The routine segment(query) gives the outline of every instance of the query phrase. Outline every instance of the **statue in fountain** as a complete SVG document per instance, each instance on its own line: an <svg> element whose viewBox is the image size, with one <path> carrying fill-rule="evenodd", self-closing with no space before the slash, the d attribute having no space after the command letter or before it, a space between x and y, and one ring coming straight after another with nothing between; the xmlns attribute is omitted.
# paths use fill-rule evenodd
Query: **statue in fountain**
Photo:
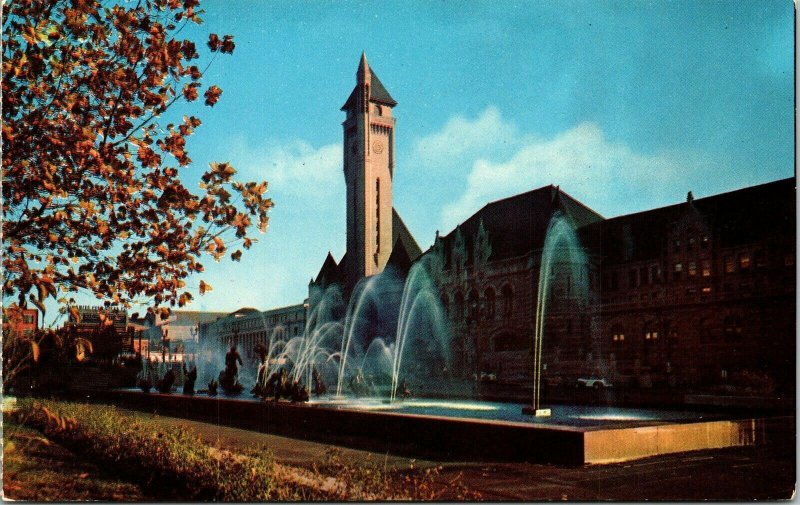
<svg viewBox="0 0 800 505"><path fill-rule="evenodd" d="M309 402L309 394L306 386L301 384L299 380L296 380L292 382L289 392L289 398L293 403L300 402Z"/></svg>
<svg viewBox="0 0 800 505"><path fill-rule="evenodd" d="M145 393L149 393L152 388L152 384L148 379L146 376L142 376L138 379L137 383L137 387L138 387Z"/></svg>
<svg viewBox="0 0 800 505"><path fill-rule="evenodd" d="M254 394L259 393L256 395L265 399L270 396L274 394L279 378L279 372L273 372L269 377L263 384L257 383L254 389Z"/></svg>
<svg viewBox="0 0 800 505"><path fill-rule="evenodd" d="M238 365L243 365L243 362L235 344L233 344L230 349L225 358L226 370L231 375L238 378Z"/></svg>
<svg viewBox="0 0 800 505"><path fill-rule="evenodd" d="M187 370L186 364L184 363L182 364L183 370L185 377L183 388L183 394L193 395L195 391L194 390L195 384L197 377L197 370L196 366L192 365L192 368Z"/></svg>
<svg viewBox="0 0 800 505"><path fill-rule="evenodd" d="M290 387L288 375L286 369L282 368L278 374L275 385L274 390L274 397L275 403L282 397L289 397L289 389Z"/></svg>
<svg viewBox="0 0 800 505"><path fill-rule="evenodd" d="M365 391L365 387L363 375L359 370L355 375L351 376L349 382L349 386L352 392L357 396L361 396Z"/></svg>
<svg viewBox="0 0 800 505"><path fill-rule="evenodd" d="M161 393L170 393L174 384L176 378L175 373L172 368L169 368L162 379L159 380L156 385L157 390Z"/></svg>
<svg viewBox="0 0 800 505"><path fill-rule="evenodd" d="M257 376L255 384L251 391L251 394L256 397L263 397L267 396L266 385L266 375L268 363L267 362L268 350L264 344L259 343L255 346L254 351L259 357L259 364L257 372Z"/></svg>
<svg viewBox="0 0 800 505"><path fill-rule="evenodd" d="M313 367L312 371L313 391L316 396L324 395L327 391L327 387L317 369Z"/></svg>
<svg viewBox="0 0 800 505"><path fill-rule="evenodd" d="M242 366L243 362L242 359L238 352L235 344L231 346L231 347L225 358L226 367L219 375L219 386L226 392L230 394L239 394L244 388L238 381L238 368L237 363Z"/></svg>

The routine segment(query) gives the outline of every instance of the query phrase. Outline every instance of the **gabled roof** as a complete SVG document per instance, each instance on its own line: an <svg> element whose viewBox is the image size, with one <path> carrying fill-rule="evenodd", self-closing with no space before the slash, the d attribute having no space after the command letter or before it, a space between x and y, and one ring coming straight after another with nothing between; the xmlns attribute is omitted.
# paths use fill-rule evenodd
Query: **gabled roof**
<svg viewBox="0 0 800 505"><path fill-rule="evenodd" d="M576 228L600 221L603 217L554 186L550 185L524 193L489 203L458 226L464 239L468 263L472 262L474 243L481 220L488 235L492 253L490 259L494 261L523 255L542 247L550 220L553 214L559 210L572 220ZM452 250L456 229L441 238L446 251ZM445 265L449 264L449 253L445 257Z"/></svg>
<svg viewBox="0 0 800 505"><path fill-rule="evenodd" d="M660 258L669 244L668 237L673 223L693 221L713 231L710 239L718 241L717 245L723 248L754 243L767 238L794 240L796 216L795 194L796 186L794 177L668 206L613 218L586 228L599 235L603 260L607 264Z"/></svg>
<svg viewBox="0 0 800 505"><path fill-rule="evenodd" d="M336 262L330 252L329 252L315 280L315 284L327 285L341 281L342 277L340 266Z"/></svg>
<svg viewBox="0 0 800 505"><path fill-rule="evenodd" d="M402 240L398 239L393 246L391 254L387 261L387 267L391 266L404 273L405 274L409 271L412 263L413 263Z"/></svg>
<svg viewBox="0 0 800 505"><path fill-rule="evenodd" d="M417 259L422 253L420 248L396 210L397 209L392 208L392 241L395 245L399 242L403 244L406 253L412 261Z"/></svg>

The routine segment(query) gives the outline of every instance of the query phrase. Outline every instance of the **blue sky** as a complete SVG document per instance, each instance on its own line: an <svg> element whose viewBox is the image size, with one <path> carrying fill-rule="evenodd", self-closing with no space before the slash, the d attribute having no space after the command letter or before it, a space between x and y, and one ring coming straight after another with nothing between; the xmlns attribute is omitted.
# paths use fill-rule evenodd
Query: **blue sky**
<svg viewBox="0 0 800 505"><path fill-rule="evenodd" d="M397 158L394 185L394 204L423 249L432 243L436 229L445 234L487 202L552 183L607 217L680 202L691 189L696 198L794 175L793 3L786 1L623 1L482 1L460 2L426 1L236 1L206 1L205 23L197 33L233 33L237 48L232 56L217 58L205 80L225 90L217 106L197 111L204 122L187 146L198 174L211 161L232 161L243 180L268 180L275 205L269 230L239 263L206 261L206 279L215 289L191 304L193 310L232 310L245 305L262 309L302 302L329 249L338 260L345 252L344 181L341 164L341 106L351 91L360 54L364 50L373 69L395 99Z"/></svg>

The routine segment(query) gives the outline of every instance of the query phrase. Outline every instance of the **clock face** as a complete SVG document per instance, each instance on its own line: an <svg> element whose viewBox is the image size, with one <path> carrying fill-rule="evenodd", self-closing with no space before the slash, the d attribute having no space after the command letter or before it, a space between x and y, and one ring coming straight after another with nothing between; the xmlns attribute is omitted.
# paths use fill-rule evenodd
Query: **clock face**
<svg viewBox="0 0 800 505"><path fill-rule="evenodd" d="M373 144L373 151L377 154L381 154L383 151L383 144L379 141L375 141Z"/></svg>

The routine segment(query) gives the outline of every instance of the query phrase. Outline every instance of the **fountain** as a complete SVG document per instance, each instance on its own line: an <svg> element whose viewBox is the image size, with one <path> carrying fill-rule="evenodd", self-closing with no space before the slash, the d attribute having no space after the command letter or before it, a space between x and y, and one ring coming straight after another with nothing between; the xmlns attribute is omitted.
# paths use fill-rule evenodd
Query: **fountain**
<svg viewBox="0 0 800 505"><path fill-rule="evenodd" d="M546 334L549 343L557 333L552 321L560 315L587 315L590 301L588 262L569 219L557 211L548 224L540 261L533 346L533 404L499 403L467 398L455 399L454 386L465 385L450 376L452 368L450 331L431 272L437 272L435 255L422 256L404 276L390 268L357 284L346 306L341 291L336 285L311 293L311 307L303 334L286 340L280 327L274 329L267 345L258 351L260 363L255 371L245 363L242 384L257 384L253 398L225 398L230 392L216 379L226 348L202 350L198 371L209 389L193 395L191 384L184 395L143 394L137 390L115 390L113 401L139 408L181 416L212 416L222 424L327 441L388 445L385 450L440 451L450 456L487 457L577 463L620 461L679 451L755 443L763 427L758 419L727 420L721 415L692 411L648 410L601 406L562 405L557 411L542 407L542 379ZM141 371L140 388L148 392L167 371L167 363L150 363ZM491 444L474 444L475 439L493 440ZM438 386L437 395L421 386ZM304 406L280 402L282 397ZM707 431L715 436L694 436ZM262 401L272 395L276 401Z"/></svg>
<svg viewBox="0 0 800 505"><path fill-rule="evenodd" d="M586 256L570 221L560 212L555 212L549 223L541 255L537 296L534 343L533 348L534 356L533 399L531 408L524 411L538 416L551 416L551 409L541 409L541 381L543 346L546 318L554 284L559 281L566 282L568 296L574 303L575 309L582 313L586 312L588 296L588 265Z"/></svg>
<svg viewBox="0 0 800 505"><path fill-rule="evenodd" d="M417 395L419 382L449 388L451 334L430 273L434 269L425 257L413 265L405 278L390 269L360 282L346 307L340 290L336 285L312 294L312 305L303 335L284 340L281 328L275 328L268 345L260 351L259 370L241 369L263 388L256 398L216 396L216 376L226 349L204 349L198 371L209 390L192 395L190 386L185 394L143 394L138 390L117 390L105 393L107 401L175 416L213 417L221 424L324 441L340 441L368 447L386 443L386 451L439 451L451 457L516 459L577 464L619 461L679 451L756 443L764 426L761 419L725 420L722 415L697 412L566 405L553 412L541 406L544 339L549 330L546 322L562 309L585 315L589 301L587 261L569 220L557 212L549 223L541 256L533 349L533 400L530 406L465 399L432 399L429 391ZM141 371L141 389L149 391L166 371L166 363L150 363ZM296 403L307 402L303 407L279 401L265 402L267 391ZM475 439L493 440L491 444L474 444ZM104 393L94 391L93 395L102 401ZM696 437L700 433L713 432L715 436ZM280 376L280 389L273 382Z"/></svg>

